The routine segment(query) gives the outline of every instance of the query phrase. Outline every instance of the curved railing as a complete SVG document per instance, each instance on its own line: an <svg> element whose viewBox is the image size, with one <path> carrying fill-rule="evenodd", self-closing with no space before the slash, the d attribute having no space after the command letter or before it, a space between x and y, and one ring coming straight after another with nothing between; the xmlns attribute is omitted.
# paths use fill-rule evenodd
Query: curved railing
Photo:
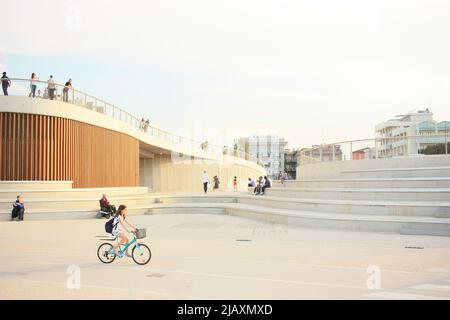
<svg viewBox="0 0 450 320"><path fill-rule="evenodd" d="M298 151L297 155L298 165L302 165L316 163L326 161L336 161L355 160L385 158L426 155L450 155L450 141L449 137L450 131L450 127L439 132L414 135L406 135L390 137L380 137L368 139L350 140L318 145L308 148L304 148Z"/></svg>
<svg viewBox="0 0 450 320"><path fill-rule="evenodd" d="M58 83L54 83L54 91L49 89L49 85L47 81L34 80L19 78L10 78L11 84L8 89L8 95L33 96L31 85L35 85L34 94L35 98L41 98L61 101L82 107L108 116L125 123L149 135L169 142L192 146L195 149L203 151L210 151L210 153L228 155L255 162L257 161L250 158L249 154L240 150L236 150L227 146L220 146L180 136L158 128L150 124L144 123L137 117L123 109L106 101L71 87L67 87Z"/></svg>

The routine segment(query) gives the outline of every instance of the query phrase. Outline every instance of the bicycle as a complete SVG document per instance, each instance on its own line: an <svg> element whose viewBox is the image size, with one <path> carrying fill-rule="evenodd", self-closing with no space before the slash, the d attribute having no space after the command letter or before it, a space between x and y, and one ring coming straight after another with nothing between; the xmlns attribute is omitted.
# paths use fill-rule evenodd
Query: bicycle
<svg viewBox="0 0 450 320"><path fill-rule="evenodd" d="M131 255L135 263L139 265L144 265L148 263L151 259L151 252L150 248L146 245L142 243L138 243L136 239L141 239L145 238L146 234L145 229L137 229L136 231L132 231L133 237L128 243L120 245L119 248L118 254L116 254L116 250L112 244L107 242L103 243L98 247L97 254L100 261L107 264L112 263L116 257L123 258L125 255L127 249L134 244ZM116 238L111 240L112 241L117 240L117 236Z"/></svg>

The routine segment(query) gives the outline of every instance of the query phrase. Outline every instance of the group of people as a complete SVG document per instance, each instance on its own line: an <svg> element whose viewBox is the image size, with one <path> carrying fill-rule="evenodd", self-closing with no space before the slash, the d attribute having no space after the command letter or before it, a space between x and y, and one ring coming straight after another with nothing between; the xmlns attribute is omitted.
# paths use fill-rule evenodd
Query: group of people
<svg viewBox="0 0 450 320"><path fill-rule="evenodd" d="M281 184L284 184L284 181L288 180L288 173L285 171L280 171L278 175L278 180L280 180Z"/></svg>
<svg viewBox="0 0 450 320"><path fill-rule="evenodd" d="M43 98L47 98L51 100L55 99L57 92L57 90L53 75L51 75L47 81L47 86L44 93ZM41 96L41 91L37 90L37 82L40 80L36 73L32 72L30 80L30 90L29 97L33 97L33 98ZM11 85L11 79L7 76L6 72L3 72L1 79L3 93L6 97L8 94L8 90ZM69 79L65 84L62 91L64 103L69 101L69 92L72 88L72 79ZM36 95L36 90L38 91Z"/></svg>
<svg viewBox="0 0 450 320"><path fill-rule="evenodd" d="M256 182L256 180L252 178L248 178L248 187L253 187L255 191L253 191L255 195L264 195L267 188L271 188L272 186L272 180L266 176L260 176Z"/></svg>
<svg viewBox="0 0 450 320"><path fill-rule="evenodd" d="M139 129L144 132L148 132L149 125L150 123L149 124L149 119L145 120L146 119L142 118L139 126Z"/></svg>
<svg viewBox="0 0 450 320"><path fill-rule="evenodd" d="M202 175L202 181L204 193L207 194L208 190L208 186L210 183L209 175L208 174L205 169ZM217 191L219 188L220 183L219 179L217 175L216 174L213 178L213 192ZM234 176L233 179L233 189L236 193L238 184L237 181L237 176Z"/></svg>

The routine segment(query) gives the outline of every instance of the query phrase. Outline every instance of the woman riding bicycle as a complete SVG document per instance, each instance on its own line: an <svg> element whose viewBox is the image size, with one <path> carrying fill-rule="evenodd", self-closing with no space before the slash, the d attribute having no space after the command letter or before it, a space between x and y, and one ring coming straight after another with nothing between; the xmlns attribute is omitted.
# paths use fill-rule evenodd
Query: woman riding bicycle
<svg viewBox="0 0 450 320"><path fill-rule="evenodd" d="M133 229L133 231L137 230L137 228L127 221L126 222L126 217L127 213L125 205L120 205L117 211L113 225L114 227L112 233L114 236L118 237L119 241L116 245L116 253L118 256L120 245L125 244L129 242L129 238L127 234L126 233L127 230L126 225L127 225ZM130 253L129 255L128 247L126 251L126 256L131 257Z"/></svg>

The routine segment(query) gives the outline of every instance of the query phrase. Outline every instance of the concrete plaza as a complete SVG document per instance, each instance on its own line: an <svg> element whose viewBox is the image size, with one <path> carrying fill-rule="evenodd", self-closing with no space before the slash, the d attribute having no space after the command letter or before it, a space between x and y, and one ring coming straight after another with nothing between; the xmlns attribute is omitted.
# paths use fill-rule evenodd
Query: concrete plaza
<svg viewBox="0 0 450 320"><path fill-rule="evenodd" d="M129 218L134 224L147 229L147 238L142 241L152 248L152 260L145 266L138 266L129 258L117 259L110 265L102 264L97 257L97 247L106 236L104 232L104 220L56 220L48 221L0 222L0 235L3 241L0 250L0 299L450 299L450 237L400 235L396 234L297 228L267 223L226 215L182 214L134 215ZM73 271L80 269L80 289L71 287Z"/></svg>

